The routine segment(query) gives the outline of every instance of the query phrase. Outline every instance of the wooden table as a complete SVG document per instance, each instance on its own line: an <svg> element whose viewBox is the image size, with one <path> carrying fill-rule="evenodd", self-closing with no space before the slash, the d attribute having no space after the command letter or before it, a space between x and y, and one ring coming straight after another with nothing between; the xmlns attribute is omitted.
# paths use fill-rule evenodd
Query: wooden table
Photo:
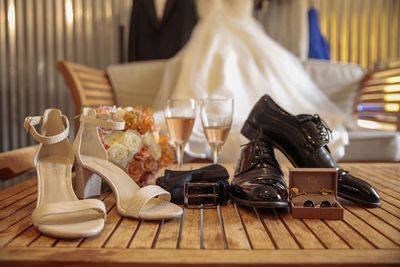
<svg viewBox="0 0 400 267"><path fill-rule="evenodd" d="M42 235L32 227L30 215L35 206L37 188L35 179L31 179L16 186L0 192L0 266L36 266L40 265L53 266L110 266L131 265L160 266L164 265L175 266L214 265L224 266L257 265L284 265L288 266L313 264L323 266L339 264L367 266L389 264L396 265L400 264L400 167L399 163L369 164L341 164L353 173L371 182L380 193L382 200L382 207L378 209L365 209L344 201L345 213L345 220L292 219L289 213L276 210L265 210L244 208L230 204L216 209L186 209L182 218L170 221L154 222L121 218L116 211L114 195L108 192L101 196L108 208L108 216L104 231L98 237L74 240L59 240ZM282 166L286 173L288 166ZM227 166L231 172L232 166Z"/></svg>

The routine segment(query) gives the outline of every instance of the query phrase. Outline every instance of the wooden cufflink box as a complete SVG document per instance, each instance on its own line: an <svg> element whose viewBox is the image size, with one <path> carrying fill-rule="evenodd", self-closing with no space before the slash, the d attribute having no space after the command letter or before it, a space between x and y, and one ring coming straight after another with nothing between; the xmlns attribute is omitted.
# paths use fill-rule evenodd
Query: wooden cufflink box
<svg viewBox="0 0 400 267"><path fill-rule="evenodd" d="M338 179L337 170L334 168L293 168L289 170L289 192L291 212L293 218L326 219L343 219L344 211L337 199L337 187ZM307 204L312 206L314 207L307 207Z"/></svg>

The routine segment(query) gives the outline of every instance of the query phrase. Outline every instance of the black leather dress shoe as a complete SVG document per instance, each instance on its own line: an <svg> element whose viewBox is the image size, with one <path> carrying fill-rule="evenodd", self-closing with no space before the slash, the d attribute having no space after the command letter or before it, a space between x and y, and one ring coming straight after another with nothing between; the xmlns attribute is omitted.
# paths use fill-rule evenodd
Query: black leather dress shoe
<svg viewBox="0 0 400 267"><path fill-rule="evenodd" d="M277 161L276 161L272 146L269 142L261 140L254 140L243 147L240 158L236 167L235 174L231 182L231 200L237 204L245 206L268 208L284 208L288 207L288 203L287 199L288 195L287 191L287 187L285 183L283 174Z"/></svg>
<svg viewBox="0 0 400 267"><path fill-rule="evenodd" d="M317 115L302 114L294 116L279 107L272 99L269 95L264 95L256 104L253 108L241 131L242 134L251 140L262 136L272 142L271 143L285 154L295 167L338 168L337 164L331 155L327 145L330 139L331 130L327 126L323 120ZM380 207L380 198L377 192L371 185L364 181L351 175L343 169L338 169L338 195L343 198L359 203L368 207Z"/></svg>

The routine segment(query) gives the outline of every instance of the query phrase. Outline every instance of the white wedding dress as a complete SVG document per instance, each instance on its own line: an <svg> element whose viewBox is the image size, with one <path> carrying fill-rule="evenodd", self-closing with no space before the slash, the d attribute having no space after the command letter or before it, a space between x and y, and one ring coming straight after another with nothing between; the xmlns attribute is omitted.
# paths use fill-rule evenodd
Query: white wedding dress
<svg viewBox="0 0 400 267"><path fill-rule="evenodd" d="M269 94L283 108L293 114L306 113L312 114L317 113L324 119L333 131L334 138L329 144L335 159L344 156L344 147L348 142L348 136L344 126L346 117L315 84L305 71L299 59L294 56L269 37L264 31L262 27L252 16L253 0L199 0L198 5L200 19L193 32L191 38L184 48L173 58L167 63L160 90L155 100L153 108L156 112L156 121L165 128L162 111L168 98L193 98L234 97L234 114L233 123L229 137L220 154L220 162L236 162L240 155L240 145L249 142L239 132L251 109L262 95ZM186 152L191 156L200 157L210 156L210 149L206 141L199 116L198 115L190 141L186 148Z"/></svg>

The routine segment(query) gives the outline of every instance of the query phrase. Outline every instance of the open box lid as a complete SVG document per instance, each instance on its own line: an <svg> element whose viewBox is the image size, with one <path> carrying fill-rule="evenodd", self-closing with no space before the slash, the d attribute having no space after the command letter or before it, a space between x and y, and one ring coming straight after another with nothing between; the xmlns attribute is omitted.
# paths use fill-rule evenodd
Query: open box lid
<svg viewBox="0 0 400 267"><path fill-rule="evenodd" d="M336 168L291 168L289 171L289 188L298 188L300 192L304 191L305 192L313 194L319 194L321 189L333 190L334 192L335 198L337 198L337 190L338 176Z"/></svg>

